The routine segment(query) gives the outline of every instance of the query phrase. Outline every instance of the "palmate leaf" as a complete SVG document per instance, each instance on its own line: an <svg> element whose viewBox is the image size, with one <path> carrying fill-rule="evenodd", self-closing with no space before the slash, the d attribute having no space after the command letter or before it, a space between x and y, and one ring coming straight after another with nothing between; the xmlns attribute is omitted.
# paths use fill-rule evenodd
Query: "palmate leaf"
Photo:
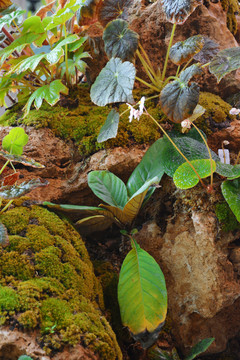
<svg viewBox="0 0 240 360"><path fill-rule="evenodd" d="M189 87L188 84L189 80L195 75L199 75L202 71L199 66L195 64L185 69L180 75L180 78L166 85L163 89L160 94L160 104L163 111L168 117L172 121L176 123L180 123L185 119L190 117L197 105L199 100L199 86L195 83L193 81Z"/></svg>
<svg viewBox="0 0 240 360"><path fill-rule="evenodd" d="M34 33L39 34L46 32L45 31L43 24L40 17L38 16L31 16L26 19L22 25L22 34L30 33Z"/></svg>
<svg viewBox="0 0 240 360"><path fill-rule="evenodd" d="M219 83L223 77L229 73L240 68L240 47L233 47L235 48L231 48L222 50L214 57L209 66L209 71L213 74L214 74L217 79Z"/></svg>
<svg viewBox="0 0 240 360"><path fill-rule="evenodd" d="M2 148L8 152L13 155L22 155L23 151L23 147L27 144L29 138L27 134L25 132L23 128L17 127L10 130L9 134L4 137L2 141Z"/></svg>
<svg viewBox="0 0 240 360"><path fill-rule="evenodd" d="M56 104L60 99L60 93L62 93L66 95L68 94L68 88L60 81L62 80L55 80L50 83L50 84L42 86L32 93L25 106L24 107L24 117L26 117L30 110L33 101L36 108L37 110L41 107L43 100L45 100L52 106Z"/></svg>
<svg viewBox="0 0 240 360"><path fill-rule="evenodd" d="M100 132L98 136L97 141L100 143L112 138L114 138L117 136L119 121L119 113L114 109L112 109L107 118L104 124L100 130Z"/></svg>
<svg viewBox="0 0 240 360"><path fill-rule="evenodd" d="M35 168L44 168L45 166L35 161L34 159L30 158L27 157L23 155L19 156L20 155L14 155L4 151L0 151L0 156L4 158L6 160L10 160L11 162L15 162L20 163L24 165L29 166Z"/></svg>
<svg viewBox="0 0 240 360"><path fill-rule="evenodd" d="M237 179L224 181L221 185L222 193L229 206L239 222L240 222L240 180L239 178Z"/></svg>
<svg viewBox="0 0 240 360"><path fill-rule="evenodd" d="M164 276L159 266L153 258L134 241L133 248L126 257L121 268L118 286L118 299L121 315L123 325L128 327L134 337L140 340L143 337L145 341L142 341L143 346L150 346L156 339L156 333L152 342L151 339L151 334L155 332L158 328L158 334L165 320L167 311L167 293ZM149 337L150 343L145 339Z"/></svg>
<svg viewBox="0 0 240 360"><path fill-rule="evenodd" d="M14 199L20 197L26 194L39 187L46 186L48 185L48 181L43 182L39 179L33 179L28 182L24 182L17 186L4 186L0 188L0 197L3 197L1 198L9 200Z"/></svg>
<svg viewBox="0 0 240 360"><path fill-rule="evenodd" d="M216 339L214 338L207 338L203 340L202 340L194 346L191 350L189 354L184 360L192 360L197 356L206 351L213 342Z"/></svg>
<svg viewBox="0 0 240 360"><path fill-rule="evenodd" d="M199 180L199 179L197 175L191 167L189 163L186 162L179 166L179 167L175 172L173 178L173 180L176 186L177 187L181 189L188 189L193 187L198 184ZM201 179L207 177L211 175L211 163L210 159L201 159L197 160L194 160L190 162L193 166L197 172ZM214 173L216 169L216 164L214 160L212 160L212 169Z"/></svg>
<svg viewBox="0 0 240 360"><path fill-rule="evenodd" d="M126 21L119 19L110 22L106 27L103 34L103 38L105 46L106 53L109 58L113 57L117 57L122 59L123 61L127 60L131 61L134 57L136 51L138 47L138 34L135 32L129 29L128 24Z"/></svg>
<svg viewBox="0 0 240 360"><path fill-rule="evenodd" d="M9 245L9 239L7 229L0 221L0 246L5 247Z"/></svg>
<svg viewBox="0 0 240 360"><path fill-rule="evenodd" d="M169 21L172 23L181 24L183 24L195 9L198 5L202 4L202 0L161 0L161 3L167 19Z"/></svg>
<svg viewBox="0 0 240 360"><path fill-rule="evenodd" d="M59 25L63 25L74 16L75 16L75 13L81 8L82 4L82 3L80 0L79 2L75 0L70 0L69 2L65 4L64 8L58 10L56 14L51 17L51 22L49 22L45 29L46 30L51 30L53 29Z"/></svg>
<svg viewBox="0 0 240 360"><path fill-rule="evenodd" d="M125 184L115 175L110 172L106 171L93 171L88 174L88 184L91 189L97 197L104 201L109 205L118 207L121 209L123 209L128 200L127 196L127 192Z"/></svg>
<svg viewBox="0 0 240 360"><path fill-rule="evenodd" d="M91 99L96 105L100 106L104 106L110 103L125 102L132 103L133 101L132 91L133 89L136 71L134 65L127 61L123 62L118 58L112 58L102 70L96 79L94 84L92 85L90 93Z"/></svg>
<svg viewBox="0 0 240 360"><path fill-rule="evenodd" d="M0 18L0 32L4 26L6 26L10 27L12 24L14 19L15 20L17 21L15 22L19 22L20 19L22 19L22 15L27 11L23 10L19 10L21 9L17 10L16 10L5 15Z"/></svg>
<svg viewBox="0 0 240 360"><path fill-rule="evenodd" d="M171 47L169 56L171 61L176 64L180 65L189 60L196 54L200 52L204 45L204 37L201 35L196 35L189 38L184 41L181 41L176 43Z"/></svg>
<svg viewBox="0 0 240 360"><path fill-rule="evenodd" d="M120 18L124 20L127 20L128 16L128 10L131 4L132 4L132 0L104 0L104 1L99 13L99 17L98 17L100 22L104 27L111 21L117 18Z"/></svg>
<svg viewBox="0 0 240 360"><path fill-rule="evenodd" d="M48 12L52 10L56 3L57 2L53 1L51 2L46 4L39 8L35 15L40 17L42 21L42 19L46 16Z"/></svg>

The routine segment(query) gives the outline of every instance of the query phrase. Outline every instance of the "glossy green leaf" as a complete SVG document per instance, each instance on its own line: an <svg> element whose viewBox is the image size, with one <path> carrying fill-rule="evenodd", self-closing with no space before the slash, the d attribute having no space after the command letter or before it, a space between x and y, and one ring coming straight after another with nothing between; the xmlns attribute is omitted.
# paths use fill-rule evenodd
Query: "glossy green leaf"
<svg viewBox="0 0 240 360"><path fill-rule="evenodd" d="M217 162L216 164L217 166L216 171L219 175L227 177L229 179L234 179L240 177L240 164L234 165L226 164L220 163L222 162Z"/></svg>
<svg viewBox="0 0 240 360"><path fill-rule="evenodd" d="M188 189L193 187L198 184L199 180L198 176L187 162L186 162L179 166L179 167L175 172L173 178L173 180L176 186L177 187L181 189ZM202 159L198 160L195 160L191 161L191 163L200 177L201 178L205 178L211 175L211 163L210 159ZM216 164L214 160L213 159L212 164L213 172L215 172L216 168Z"/></svg>
<svg viewBox="0 0 240 360"><path fill-rule="evenodd" d="M29 166L35 168L44 168L45 166L37 162L33 159L27 157L23 155L19 156L20 155L14 155L4 151L0 151L0 156L4 158L6 160L10 160L11 162L15 162L20 163L24 165Z"/></svg>
<svg viewBox="0 0 240 360"><path fill-rule="evenodd" d="M173 23L179 24L183 24L195 9L198 5L202 4L202 0L161 0L161 1L167 20Z"/></svg>
<svg viewBox="0 0 240 360"><path fill-rule="evenodd" d="M117 18L120 18L124 20L127 20L128 16L128 10L132 4L132 0L104 0L98 16L100 22L104 27L111 21Z"/></svg>
<svg viewBox="0 0 240 360"><path fill-rule="evenodd" d="M60 99L60 93L62 93L66 95L68 94L68 88L60 81L62 80L55 80L50 83L50 84L42 86L32 93L32 94L24 107L24 118L29 112L33 101L35 106L38 110L41 106L44 99L45 100L52 106L56 104Z"/></svg>
<svg viewBox="0 0 240 360"><path fill-rule="evenodd" d="M28 140L28 136L25 132L23 128L17 127L10 130L9 134L4 137L2 141L2 148L10 153L10 154L15 155L22 155L23 151L23 147L27 144Z"/></svg>
<svg viewBox="0 0 240 360"><path fill-rule="evenodd" d="M189 38L184 41L181 41L176 43L171 47L169 56L171 61L176 64L180 65L189 60L196 54L201 51L204 45L204 37L201 35L196 35Z"/></svg>
<svg viewBox="0 0 240 360"><path fill-rule="evenodd" d="M15 72L18 74L19 74L28 70L35 71L36 67L38 66L40 62L45 56L45 54L38 54L26 58L24 59L11 69L11 72Z"/></svg>
<svg viewBox="0 0 240 360"><path fill-rule="evenodd" d="M75 41L76 42L70 43L68 45L68 51L75 51L79 49L79 48L83 46L87 39L87 37L79 37L81 38L77 38L79 39Z"/></svg>
<svg viewBox="0 0 240 360"><path fill-rule="evenodd" d="M118 207L121 209L123 209L128 200L127 195L127 190L125 184L116 176L110 172L106 171L93 171L88 174L88 184L91 189L97 197L104 201L109 205Z"/></svg>
<svg viewBox="0 0 240 360"><path fill-rule="evenodd" d="M192 360L202 353L206 351L213 342L216 339L212 338L206 338L195 345L191 350L189 354L184 360Z"/></svg>
<svg viewBox="0 0 240 360"><path fill-rule="evenodd" d="M123 102L133 103L132 92L134 84L136 70L133 64L127 61L123 62L118 58L112 58L107 64L101 71L91 89L90 95L92 102L99 106L104 106L110 103Z"/></svg>
<svg viewBox="0 0 240 360"><path fill-rule="evenodd" d="M9 239L7 229L0 221L0 246L4 247L9 245Z"/></svg>
<svg viewBox="0 0 240 360"><path fill-rule="evenodd" d="M240 68L240 47L236 47L232 48L226 49L219 51L215 57L214 57L209 66L209 71L216 76L218 82L220 82L223 77L229 73Z"/></svg>
<svg viewBox="0 0 240 360"><path fill-rule="evenodd" d="M123 325L128 327L133 335L152 333L164 323L167 311L167 293L164 276L159 266L154 259L135 242L134 243L133 249L129 252L124 261L121 268L118 287L118 299L121 315Z"/></svg>
<svg viewBox="0 0 240 360"><path fill-rule="evenodd" d="M127 184L128 195L131 196L138 191L138 189L142 187L145 183L147 181L157 176L159 183L164 173L164 164L158 159L161 158L162 144L164 143L164 139L162 138L156 141L148 150L143 157L140 163L135 169L129 178ZM155 190L155 187L150 188L145 200L149 198Z"/></svg>
<svg viewBox="0 0 240 360"><path fill-rule="evenodd" d="M15 19L17 23L19 19L22 19L22 15L27 11L23 10L16 10L14 11L9 13L5 15L0 18L0 32L4 26L6 26L10 27ZM14 27L14 24L13 25Z"/></svg>
<svg viewBox="0 0 240 360"><path fill-rule="evenodd" d="M194 59L202 64L205 64L211 61L215 55L219 52L219 44L214 41L206 36L203 36L204 40L204 44L202 49L201 50L201 51L194 55Z"/></svg>
<svg viewBox="0 0 240 360"><path fill-rule="evenodd" d="M240 222L240 180L239 178L237 179L224 181L221 185L222 193L229 206L239 222Z"/></svg>
<svg viewBox="0 0 240 360"><path fill-rule="evenodd" d="M46 26L45 30L51 30L56 27L60 25L63 25L74 16L75 16L75 13L81 8L82 4L81 0L77 2L76 0L70 0L69 2L65 4L64 8L59 9L56 14L51 17L51 22Z"/></svg>
<svg viewBox="0 0 240 360"><path fill-rule="evenodd" d="M48 181L43 182L39 179L33 179L28 182L24 182L17 186L4 186L0 188L0 197L3 197L1 198L9 200L14 199L20 197L26 194L39 187L46 186L48 185Z"/></svg>
<svg viewBox="0 0 240 360"><path fill-rule="evenodd" d="M114 138L117 136L119 121L119 113L114 109L112 109L107 118L104 124L100 130L100 132L98 136L97 141L100 143L112 138Z"/></svg>
<svg viewBox="0 0 240 360"><path fill-rule="evenodd" d="M106 27L103 34L103 38L105 46L106 53L109 58L113 57L117 57L122 59L123 61L127 60L131 61L134 57L136 51L138 47L138 34L130 29L129 30L128 24L126 21L119 19L110 22Z"/></svg>

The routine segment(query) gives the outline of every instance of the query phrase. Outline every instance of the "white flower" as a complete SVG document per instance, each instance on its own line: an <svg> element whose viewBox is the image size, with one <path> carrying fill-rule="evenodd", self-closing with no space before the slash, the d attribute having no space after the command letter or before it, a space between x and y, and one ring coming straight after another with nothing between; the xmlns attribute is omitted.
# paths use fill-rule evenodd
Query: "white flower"
<svg viewBox="0 0 240 360"><path fill-rule="evenodd" d="M192 122L188 119L186 119L182 121L181 124L182 128L185 129L190 129L192 124Z"/></svg>
<svg viewBox="0 0 240 360"><path fill-rule="evenodd" d="M140 117L143 113L144 109L144 105L145 97L142 97L138 104L139 104L139 110L136 109L131 105L127 103L125 103L129 106L128 107L130 110L129 118L129 122L132 122L133 118L139 120Z"/></svg>
<svg viewBox="0 0 240 360"><path fill-rule="evenodd" d="M234 108L232 108L229 112L230 115L236 115L240 114L240 109Z"/></svg>
<svg viewBox="0 0 240 360"><path fill-rule="evenodd" d="M144 108L145 97L142 97L139 103L139 110L142 116Z"/></svg>

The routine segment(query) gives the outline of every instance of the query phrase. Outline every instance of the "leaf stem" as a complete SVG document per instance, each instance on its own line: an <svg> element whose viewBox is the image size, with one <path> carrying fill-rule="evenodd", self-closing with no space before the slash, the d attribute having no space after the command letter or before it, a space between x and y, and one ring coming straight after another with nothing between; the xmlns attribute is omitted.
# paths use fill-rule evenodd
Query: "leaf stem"
<svg viewBox="0 0 240 360"><path fill-rule="evenodd" d="M10 160L7 160L5 164L3 166L0 171L0 175L2 173L8 164L9 164Z"/></svg>
<svg viewBox="0 0 240 360"><path fill-rule="evenodd" d="M66 82L68 86L69 84L69 76L68 61L68 47L66 43L65 45L65 56L66 72ZM64 22L64 32L65 38L66 40L67 36L66 26Z"/></svg>
<svg viewBox="0 0 240 360"><path fill-rule="evenodd" d="M9 201L6 205L0 212L1 213L2 213L7 210L9 206L13 203L14 199L13 199Z"/></svg>
<svg viewBox="0 0 240 360"><path fill-rule="evenodd" d="M209 62L201 66L201 68L204 68L210 65L211 62Z"/></svg>
<svg viewBox="0 0 240 360"><path fill-rule="evenodd" d="M134 78L139 81L140 82L141 82L148 87L158 92L159 94L159 88L155 87L155 86L148 83L142 79L137 77Z"/></svg>
<svg viewBox="0 0 240 360"><path fill-rule="evenodd" d="M162 75L162 81L164 80L165 76L168 63L169 55L173 40L176 27L176 23L174 23L172 29L171 35L168 47L166 56L163 70Z"/></svg>
<svg viewBox="0 0 240 360"><path fill-rule="evenodd" d="M235 160L235 165L237 165L239 161L240 157L240 152L239 150L237 157L236 162Z"/></svg>

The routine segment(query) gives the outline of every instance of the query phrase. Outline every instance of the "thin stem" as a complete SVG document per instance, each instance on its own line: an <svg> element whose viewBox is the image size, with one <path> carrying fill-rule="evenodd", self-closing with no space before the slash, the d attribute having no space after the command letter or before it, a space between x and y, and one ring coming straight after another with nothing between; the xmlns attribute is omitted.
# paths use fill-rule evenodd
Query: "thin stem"
<svg viewBox="0 0 240 360"><path fill-rule="evenodd" d="M66 43L65 48L65 56L66 72L66 81L69 86L69 76L68 61L68 47ZM67 36L66 26L64 23L63 27L64 25L64 30L65 38L66 40Z"/></svg>
<svg viewBox="0 0 240 360"><path fill-rule="evenodd" d="M5 27L3 27L2 30L2 32L6 35L10 42L13 42L15 40L11 34L7 31Z"/></svg>
<svg viewBox="0 0 240 360"><path fill-rule="evenodd" d="M16 22L15 23L15 19L13 19L13 22L19 33L21 33L21 31Z"/></svg>
<svg viewBox="0 0 240 360"><path fill-rule="evenodd" d="M198 132L204 142L204 143L207 148L209 155L210 160L211 172L211 182L210 184L212 188L213 184L213 162L211 152L209 147L205 138L201 132L196 125L192 122L192 124L194 127Z"/></svg>
<svg viewBox="0 0 240 360"><path fill-rule="evenodd" d="M3 166L0 171L0 175L2 173L8 164L9 164L10 160L7 160L5 164Z"/></svg>
<svg viewBox="0 0 240 360"><path fill-rule="evenodd" d="M166 56L163 70L162 75L162 80L164 80L165 76L168 63L169 55L173 40L176 27L176 23L174 23L173 26L170 39L168 47Z"/></svg>
<svg viewBox="0 0 240 360"><path fill-rule="evenodd" d="M14 171L15 174L17 172L11 160L10 163L10 164Z"/></svg>
<svg viewBox="0 0 240 360"><path fill-rule="evenodd" d="M164 82L163 86L164 88L166 84L171 80L175 80L179 79L175 76L169 76Z"/></svg>
<svg viewBox="0 0 240 360"><path fill-rule="evenodd" d="M235 165L237 165L240 159L240 152L239 150L237 157L236 162L235 160Z"/></svg>
<svg viewBox="0 0 240 360"><path fill-rule="evenodd" d="M152 119L161 130L171 143L181 156L182 156L192 169L198 178L203 187L206 187L201 178L194 167L191 163L181 151L169 136L167 133L159 123L148 113L146 109L145 110L146 114Z"/></svg>
<svg viewBox="0 0 240 360"><path fill-rule="evenodd" d="M193 59L192 57L185 65L181 71L180 73L181 73L186 69Z"/></svg>
<svg viewBox="0 0 240 360"><path fill-rule="evenodd" d="M135 77L135 79L141 82L148 87L158 92L159 92L159 88L155 87L155 86L150 84L146 82L142 79L137 77Z"/></svg>
<svg viewBox="0 0 240 360"><path fill-rule="evenodd" d="M177 78L180 71L180 64L177 69L176 76Z"/></svg>
<svg viewBox="0 0 240 360"><path fill-rule="evenodd" d="M13 203L14 199L13 199L9 201L6 205L0 212L1 213L2 213L7 210L9 206Z"/></svg>
<svg viewBox="0 0 240 360"><path fill-rule="evenodd" d="M204 68L210 65L211 62L209 62L201 66L201 68Z"/></svg>
<svg viewBox="0 0 240 360"><path fill-rule="evenodd" d="M137 51L137 54L145 70L145 71L150 79L154 85L157 85L156 78L155 80L151 73L150 71L152 70L148 68L150 67L148 65L141 55L139 51Z"/></svg>
<svg viewBox="0 0 240 360"><path fill-rule="evenodd" d="M155 79L157 76L155 72L152 64L147 54L141 44L139 44L139 46L141 50L141 51L145 58L148 64L149 68L152 73L152 74L154 77ZM159 71L161 74L160 70Z"/></svg>

